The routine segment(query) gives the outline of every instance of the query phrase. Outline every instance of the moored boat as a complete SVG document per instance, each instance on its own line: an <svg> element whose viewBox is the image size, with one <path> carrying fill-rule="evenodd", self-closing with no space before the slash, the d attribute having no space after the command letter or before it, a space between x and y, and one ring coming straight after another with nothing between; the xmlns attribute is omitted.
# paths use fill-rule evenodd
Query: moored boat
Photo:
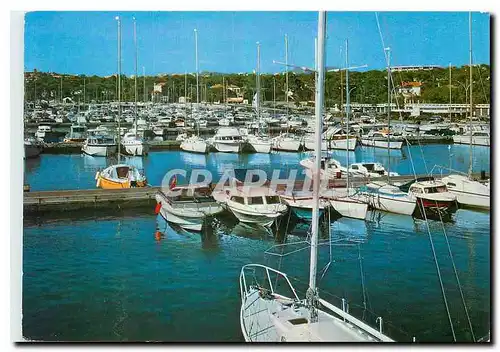
<svg viewBox="0 0 500 352"><path fill-rule="evenodd" d="M113 138L107 136L99 135L95 135L93 136L89 136L85 141L82 147L82 152L89 155L94 156L100 156L104 157L116 154L117 150L117 144Z"/></svg>
<svg viewBox="0 0 500 352"><path fill-rule="evenodd" d="M104 189L123 189L139 187L147 187L147 181L145 175L141 174L139 170L133 166L125 164L117 164L108 167L105 169L96 173L96 181L97 179L96 187Z"/></svg>
<svg viewBox="0 0 500 352"><path fill-rule="evenodd" d="M158 206L158 211L163 218L167 221L175 224L187 230L197 231L201 231L204 219L208 216L216 215L224 210L222 206L215 201L211 194L211 189L207 185L201 184L194 184L192 185L173 185L165 192L160 190L155 196Z"/></svg>

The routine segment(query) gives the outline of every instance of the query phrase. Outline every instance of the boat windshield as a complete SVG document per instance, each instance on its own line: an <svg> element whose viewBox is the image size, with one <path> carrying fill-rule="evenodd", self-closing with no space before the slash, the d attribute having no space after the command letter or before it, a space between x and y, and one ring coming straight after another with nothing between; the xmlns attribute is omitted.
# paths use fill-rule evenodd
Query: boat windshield
<svg viewBox="0 0 500 352"><path fill-rule="evenodd" d="M274 195L275 196L267 196L265 197L266 199L267 204L279 204L280 202L280 198L278 196Z"/></svg>
<svg viewBox="0 0 500 352"><path fill-rule="evenodd" d="M264 204L264 202L262 196L258 196L254 197L249 197L248 200L248 205L257 205Z"/></svg>
<svg viewBox="0 0 500 352"><path fill-rule="evenodd" d="M440 186L436 187L431 187L425 188L424 192L427 193L442 193L447 191L446 186Z"/></svg>

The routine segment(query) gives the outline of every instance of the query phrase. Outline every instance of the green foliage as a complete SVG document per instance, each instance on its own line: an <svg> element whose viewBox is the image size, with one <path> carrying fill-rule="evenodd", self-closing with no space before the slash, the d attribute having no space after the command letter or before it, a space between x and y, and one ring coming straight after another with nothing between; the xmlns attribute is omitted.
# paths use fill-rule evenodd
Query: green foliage
<svg viewBox="0 0 500 352"><path fill-rule="evenodd" d="M25 74L25 97L26 101L41 100L60 100L60 97L70 97L76 101L116 101L117 89L117 77L80 76L62 75L37 72ZM414 100L429 103L449 103L449 70L444 68L427 71L393 72L393 82L397 86L406 81L419 81L423 84L420 98L415 96ZM351 72L349 76L349 87L351 91L351 102L374 104L387 102L387 87L386 72L382 70L371 70L364 72ZM204 72L199 74L200 89L200 100L215 101L222 101L222 88L216 88L224 81L226 85L233 85L241 88L244 98L251 102L255 92L256 78L255 74L225 74ZM164 83L162 95L168 96L170 102L176 101L186 94L196 102L196 77L189 73L187 77L179 75L137 77L138 100L143 102L145 81L147 100L149 100L155 83ZM289 88L293 93L290 102L314 101L314 74L289 72ZM325 79L325 99L327 107L341 104L345 99L345 72L327 72ZM473 95L474 103L490 103L490 65L477 65L473 71ZM272 101L274 93L277 101L285 101L286 76L282 74L261 74L262 101ZM465 89L469 84L469 71L467 66L452 68L452 82L451 87L453 103L465 103L469 93ZM121 76L122 101L134 101L134 78ZM235 93L228 91L228 97L234 97ZM84 80L85 82L85 100L84 97ZM402 97L397 98L402 103Z"/></svg>

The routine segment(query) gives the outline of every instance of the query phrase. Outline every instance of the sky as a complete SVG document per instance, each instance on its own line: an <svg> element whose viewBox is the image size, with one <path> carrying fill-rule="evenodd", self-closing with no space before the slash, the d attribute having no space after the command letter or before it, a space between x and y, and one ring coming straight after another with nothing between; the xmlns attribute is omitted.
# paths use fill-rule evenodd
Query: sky
<svg viewBox="0 0 500 352"><path fill-rule="evenodd" d="M143 66L147 75L192 72L196 71L194 28L198 33L198 43L199 71L230 73L251 72L256 69L257 55L257 42L260 43L261 72L269 73L283 71L284 67L272 61L285 61L285 49L284 36L288 36L288 60L290 64L314 67L314 39L317 35L317 12L284 12L29 12L25 18L25 43L24 69L71 74L100 75L111 75L117 72L117 24L115 17L120 15L122 28L122 73L129 75L134 74L135 53L133 37L133 16L137 17L137 31L139 76ZM385 45L391 47L391 65L421 65L460 66L469 63L469 14L465 12L378 12L379 31L375 12L327 12L326 65L336 67L345 66L345 40L349 42L349 66L369 65L367 69L382 69L386 66L381 35ZM475 12L472 16L473 50L473 63L490 64L490 14Z"/></svg>

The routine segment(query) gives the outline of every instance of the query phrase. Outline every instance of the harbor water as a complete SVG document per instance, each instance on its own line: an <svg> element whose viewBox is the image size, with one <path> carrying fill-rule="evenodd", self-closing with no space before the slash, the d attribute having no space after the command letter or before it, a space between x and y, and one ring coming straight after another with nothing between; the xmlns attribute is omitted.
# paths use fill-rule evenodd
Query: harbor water
<svg viewBox="0 0 500 352"><path fill-rule="evenodd" d="M284 219L274 231L241 225L230 214L211 219L208 228L200 234L185 232L168 224L151 209L122 211L112 215L89 213L68 213L40 218L25 218L23 240L23 336L30 340L64 341L242 341L239 318L240 300L238 278L242 266L251 263L265 264L287 272L300 296L304 297L309 271L309 252L305 243L309 230L308 224ZM331 259L332 264L323 276L318 276L320 296L340 307L342 297L349 302L350 312L374 325L378 316L383 318L384 332L400 341L453 341L452 333L442 294L430 241L434 243L452 323L458 341L471 341L472 337L460 295L447 245L449 241L476 339L490 332L490 213L461 209L453 215L453 221L445 223L429 220L429 229L425 222L406 216L371 211L366 221L341 218L330 221L325 215L321 220L321 239L326 241L330 235L335 245L321 244L318 267L322 269ZM206 168L218 174L222 173L226 164L241 168L283 169L300 168L298 163L306 154L286 153L234 155L217 153L202 155L166 151L151 153L143 159L135 159L145 171L151 185L160 185L164 174L171 168ZM107 166L109 160L76 155L43 155L38 159L25 161L25 183L30 184L32 190L87 189L95 187L94 172ZM469 146L429 145L406 147L401 151L391 151L390 169L401 174L413 174L412 160L417 174L427 173L437 163L466 172L469 166ZM387 150L362 148L348 155L350 162L377 161L388 167ZM490 169L490 148L474 147L474 172ZM268 255L264 252L283 240L290 244L288 251L300 248L296 253L280 257ZM335 152L333 157L345 164L346 152ZM154 237L157 230L165 234L162 238Z"/></svg>

